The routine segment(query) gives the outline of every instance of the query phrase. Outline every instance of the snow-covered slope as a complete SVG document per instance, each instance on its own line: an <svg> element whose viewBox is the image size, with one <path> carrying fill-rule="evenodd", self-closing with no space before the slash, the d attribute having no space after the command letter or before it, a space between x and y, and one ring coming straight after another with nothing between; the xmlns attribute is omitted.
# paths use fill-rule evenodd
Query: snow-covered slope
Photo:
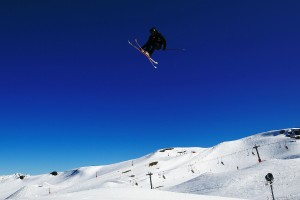
<svg viewBox="0 0 300 200"><path fill-rule="evenodd" d="M153 153L137 159L111 165L84 167L60 173L56 176L49 174L34 176L27 175L22 181L18 175L0 176L0 199L70 199L74 200L81 199L121 199L210 199L225 199L229 198L250 199L265 199L270 198L270 187L266 185L265 176L268 172L274 174L274 195L280 199L300 199L300 151L299 140L292 139L276 130L233 141L222 143L210 148L171 148L161 149ZM155 190L150 190L150 180L149 173L153 174L151 178ZM255 147L256 145L262 162L259 162ZM187 193L198 194L193 195Z"/></svg>

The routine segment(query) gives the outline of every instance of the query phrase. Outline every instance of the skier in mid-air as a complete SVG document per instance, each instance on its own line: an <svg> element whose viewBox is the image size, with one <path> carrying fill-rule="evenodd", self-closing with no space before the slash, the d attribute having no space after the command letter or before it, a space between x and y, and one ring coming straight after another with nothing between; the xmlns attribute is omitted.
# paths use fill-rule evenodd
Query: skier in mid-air
<svg viewBox="0 0 300 200"><path fill-rule="evenodd" d="M155 50L159 50L161 49L166 50L166 40L162 34L158 32L158 30L154 27L149 30L150 31L150 35L147 42L142 46L141 50L143 51L151 57Z"/></svg>

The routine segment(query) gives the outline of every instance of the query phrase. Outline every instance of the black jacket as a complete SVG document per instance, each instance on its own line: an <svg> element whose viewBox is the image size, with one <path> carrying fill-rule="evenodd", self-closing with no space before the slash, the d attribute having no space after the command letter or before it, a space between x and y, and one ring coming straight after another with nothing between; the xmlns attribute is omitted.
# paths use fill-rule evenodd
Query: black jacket
<svg viewBox="0 0 300 200"><path fill-rule="evenodd" d="M159 33L155 33L157 34L150 35L146 44L142 47L143 49L149 46L153 46L155 49L159 49L163 48L164 51L166 48L166 41L163 35Z"/></svg>

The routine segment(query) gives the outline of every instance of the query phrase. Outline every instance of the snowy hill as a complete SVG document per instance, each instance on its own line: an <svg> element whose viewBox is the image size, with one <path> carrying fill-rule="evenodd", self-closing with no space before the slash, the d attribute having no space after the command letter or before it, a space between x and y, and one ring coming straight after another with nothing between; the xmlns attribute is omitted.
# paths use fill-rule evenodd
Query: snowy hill
<svg viewBox="0 0 300 200"><path fill-rule="evenodd" d="M210 148L171 148L161 149L153 153L140 158L111 165L84 167L64 172L59 172L57 176L49 174L34 176L27 175L21 180L19 174L7 176L0 176L0 199L44 199L67 200L88 199L92 200L101 198L106 200L119 199L141 200L169 199L175 200L188 199L196 200L209 199L271 199L270 186L266 185L265 177L266 173L272 173L274 177L273 189L276 199L300 199L300 151L299 140L291 138L293 130L297 131L297 129L286 129L258 134L235 141L225 142ZM154 190L150 190L150 179L149 172L151 175ZM258 151L261 161L259 163Z"/></svg>

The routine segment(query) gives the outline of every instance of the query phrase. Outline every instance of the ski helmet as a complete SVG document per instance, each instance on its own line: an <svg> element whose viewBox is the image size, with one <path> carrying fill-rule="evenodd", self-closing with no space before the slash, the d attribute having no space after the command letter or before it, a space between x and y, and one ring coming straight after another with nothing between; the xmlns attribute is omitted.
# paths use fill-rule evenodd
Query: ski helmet
<svg viewBox="0 0 300 200"><path fill-rule="evenodd" d="M156 28L154 27L153 27L149 30L150 32L151 33L153 34L158 32Z"/></svg>

